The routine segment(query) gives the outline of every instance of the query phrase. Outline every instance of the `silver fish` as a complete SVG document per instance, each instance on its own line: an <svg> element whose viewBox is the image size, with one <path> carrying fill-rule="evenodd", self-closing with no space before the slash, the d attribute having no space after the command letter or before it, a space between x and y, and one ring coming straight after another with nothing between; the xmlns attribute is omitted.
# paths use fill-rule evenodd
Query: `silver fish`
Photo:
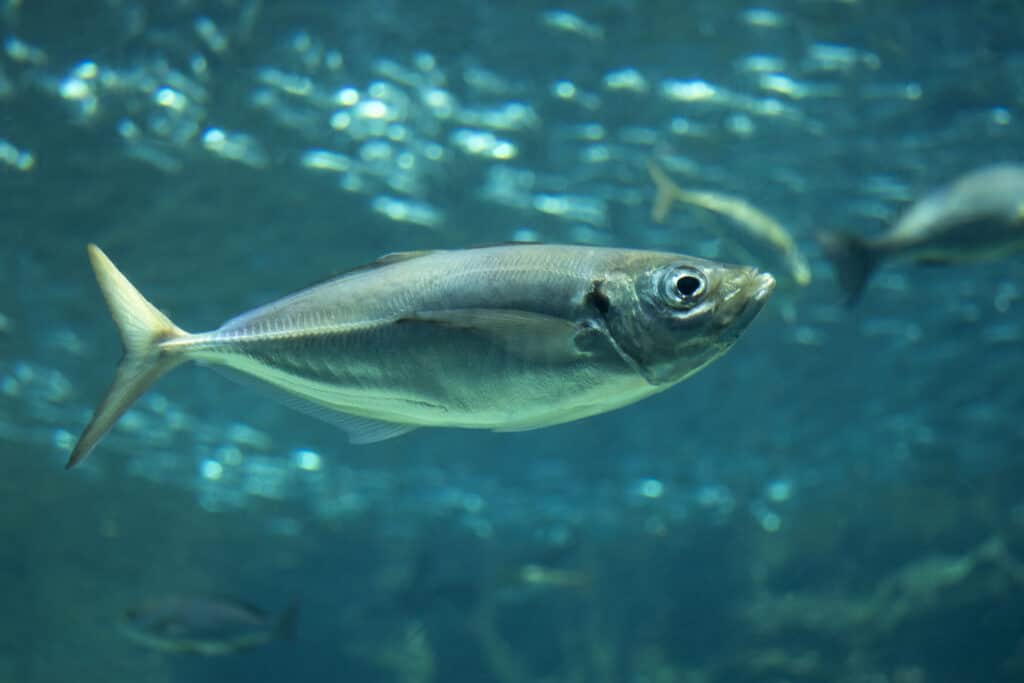
<svg viewBox="0 0 1024 683"><path fill-rule="evenodd" d="M229 598L182 594L153 598L124 611L119 621L120 630L128 638L142 645L165 652L217 655L227 654L258 646L279 638L289 638L293 636L298 613L296 605L289 606L278 618L273 618L258 608Z"/></svg>
<svg viewBox="0 0 1024 683"><path fill-rule="evenodd" d="M832 261L847 305L856 303L874 270L884 261L905 260L921 264L950 264L975 262L999 258L1024 250L1024 165L1002 163L985 166L970 172L922 197L903 213L891 229L877 237L867 238L836 232L819 233L818 240L826 256Z"/></svg>
<svg viewBox="0 0 1024 683"><path fill-rule="evenodd" d="M112 384L72 452L67 467L82 461L120 416L157 378L183 362L196 360L224 367L276 387L292 404L344 427L353 443L380 441L422 426L476 428L503 431L527 430L571 421L624 406L665 389L695 373L727 351L759 311L775 285L772 276L749 267L732 266L671 253L576 246L518 244L460 250L397 253L234 318L214 331L190 334L176 326L141 295L94 244L89 246L90 260L126 349Z"/></svg>
<svg viewBox="0 0 1024 683"><path fill-rule="evenodd" d="M592 583L592 578L589 573L581 570L567 569L552 567L532 563L521 566L516 573L516 578L522 585L545 588L588 589Z"/></svg>

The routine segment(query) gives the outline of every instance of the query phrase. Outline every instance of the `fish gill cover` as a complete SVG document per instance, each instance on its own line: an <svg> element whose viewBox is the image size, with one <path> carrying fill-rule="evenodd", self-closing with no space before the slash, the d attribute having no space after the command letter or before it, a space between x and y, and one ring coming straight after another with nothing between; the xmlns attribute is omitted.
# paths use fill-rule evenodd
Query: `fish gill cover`
<svg viewBox="0 0 1024 683"><path fill-rule="evenodd" d="M845 0L542 3L213 1L40 3L0 0L0 438L4 455L0 681L350 680L355 681L1019 681L1024 674L1024 427L1022 257L939 268L884 264L850 311L814 238L817 233L883 234L917 200L977 167L1021 160L1024 147L1024 10L1018 3ZM181 370L166 378L122 418L97 456L70 474L60 469L116 362L117 337L89 271L84 246L99 243L152 301L186 329L201 329L385 253L513 240L657 249L772 269L780 287L728 356L679 387L622 410L531 433L422 431L374 446L351 447L339 432L201 369ZM115 621L130 606L176 593L236 595L274 614L302 605L297 637L216 660L154 655L119 637ZM652 160L683 190L733 198L773 218L810 262L810 284L787 281L785 263L721 214L680 203L655 224Z"/></svg>

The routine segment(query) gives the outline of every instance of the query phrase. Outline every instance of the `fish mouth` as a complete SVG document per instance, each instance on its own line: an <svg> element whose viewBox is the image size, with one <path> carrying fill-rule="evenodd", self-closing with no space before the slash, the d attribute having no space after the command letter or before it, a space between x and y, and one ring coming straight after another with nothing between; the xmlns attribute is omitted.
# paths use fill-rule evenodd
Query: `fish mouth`
<svg viewBox="0 0 1024 683"><path fill-rule="evenodd" d="M776 282L774 276L770 273L765 272L755 276L753 282L754 290L751 297L751 301L762 305L775 288Z"/></svg>
<svg viewBox="0 0 1024 683"><path fill-rule="evenodd" d="M737 333L744 329L760 311L775 288L776 280L772 274L751 269L746 283L742 290L742 297L745 301L731 322Z"/></svg>

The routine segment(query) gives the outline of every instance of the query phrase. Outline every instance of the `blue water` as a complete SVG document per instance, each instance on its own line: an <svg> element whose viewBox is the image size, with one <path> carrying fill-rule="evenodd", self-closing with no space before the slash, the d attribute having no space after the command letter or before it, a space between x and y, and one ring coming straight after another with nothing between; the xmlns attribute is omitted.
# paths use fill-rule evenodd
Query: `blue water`
<svg viewBox="0 0 1024 683"><path fill-rule="evenodd" d="M0 481L0 681L314 681L848 682L935 683L1024 681L1024 303L1022 258L947 269L884 268L855 310L847 310L811 235L819 229L878 234L925 191L984 163L1019 159L1024 145L1024 5L1010 2L637 0L548 3L262 1L37 3L0 0L0 441L5 469ZM99 243L146 295L185 328L197 330L389 251L466 246L514 239L658 248L752 263L776 272L780 285L760 317L725 357L680 386L629 408L569 425L525 433L425 430L373 446L350 446L341 433L202 368L178 369L141 400L83 466L66 473L61 466L118 360L118 340L88 267L84 244ZM219 659L167 655L144 650L117 634L116 615L147 597L180 591L236 595L276 613L296 599L302 611L297 638ZM813 282L799 288L776 258L712 214L677 207L663 226L650 221L653 190L644 165L653 156L684 186L741 196L787 225L812 263ZM539 586L521 578L531 564L586 580Z"/></svg>

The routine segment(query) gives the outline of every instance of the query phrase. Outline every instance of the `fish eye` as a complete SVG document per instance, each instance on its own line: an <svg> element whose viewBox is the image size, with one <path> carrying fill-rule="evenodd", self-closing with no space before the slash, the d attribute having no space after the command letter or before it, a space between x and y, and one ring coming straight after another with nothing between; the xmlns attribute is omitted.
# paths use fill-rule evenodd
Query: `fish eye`
<svg viewBox="0 0 1024 683"><path fill-rule="evenodd" d="M676 290L681 297L688 298L696 296L700 294L704 287L704 283L702 279L690 274L686 274L681 276L677 279L675 284Z"/></svg>
<svg viewBox="0 0 1024 683"><path fill-rule="evenodd" d="M687 309L696 305L702 300L707 291L707 280L701 272L693 268L687 267L680 267L672 270L665 275L662 281L662 292L669 304L675 308Z"/></svg>

